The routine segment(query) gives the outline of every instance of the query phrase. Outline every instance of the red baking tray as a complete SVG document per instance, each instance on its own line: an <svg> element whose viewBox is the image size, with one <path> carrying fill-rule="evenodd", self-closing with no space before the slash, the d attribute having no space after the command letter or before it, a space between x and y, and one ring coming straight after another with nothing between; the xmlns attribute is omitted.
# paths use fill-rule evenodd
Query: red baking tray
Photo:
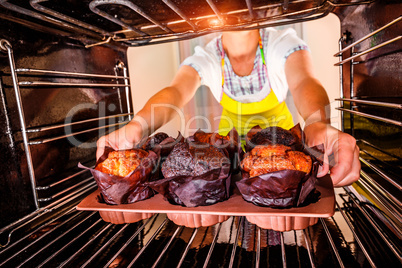
<svg viewBox="0 0 402 268"><path fill-rule="evenodd" d="M169 218L177 224L195 228L193 227L209 226L226 220L231 216L246 216L248 221L257 225L262 228L283 231L302 229L314 224L322 217L329 217L333 215L335 210L335 200L334 191L331 179L328 175L317 180L316 188L321 194L318 201L303 207L295 207L282 209L257 206L244 200L239 192L235 189L234 194L227 200L208 206L202 206L189 208L171 204L168 201L164 200L162 195L157 194L149 199L130 204L114 205L110 205L98 202L97 197L101 192L97 190L88 196L77 205L77 210L83 210L98 211L104 220L110 222L117 224L128 223L134 222L151 217L154 213L166 213Z"/></svg>

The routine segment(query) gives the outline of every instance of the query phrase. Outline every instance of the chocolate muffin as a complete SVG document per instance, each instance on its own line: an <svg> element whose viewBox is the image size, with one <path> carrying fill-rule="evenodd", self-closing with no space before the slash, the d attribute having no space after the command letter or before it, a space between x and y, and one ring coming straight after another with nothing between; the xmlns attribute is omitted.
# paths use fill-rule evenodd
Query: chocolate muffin
<svg viewBox="0 0 402 268"><path fill-rule="evenodd" d="M182 142L177 144L176 144L172 151L162 165L162 173L166 179L167 178L177 176L196 176L201 175L211 170L219 168L225 163L230 164L230 161L223 151L207 143L193 142L190 144L186 142Z"/></svg>
<svg viewBox="0 0 402 268"><path fill-rule="evenodd" d="M291 131L284 129L283 128L274 126L275 127L270 127L263 129L252 136L249 141L249 144L253 147L257 145L261 145L282 144L288 146L293 145L297 140L295 136Z"/></svg>
<svg viewBox="0 0 402 268"><path fill-rule="evenodd" d="M163 132L159 132L152 136L147 138L145 142L140 146L141 148L142 149L146 151L153 149L155 146L156 145L160 144L162 141L169 137L168 134L167 134Z"/></svg>

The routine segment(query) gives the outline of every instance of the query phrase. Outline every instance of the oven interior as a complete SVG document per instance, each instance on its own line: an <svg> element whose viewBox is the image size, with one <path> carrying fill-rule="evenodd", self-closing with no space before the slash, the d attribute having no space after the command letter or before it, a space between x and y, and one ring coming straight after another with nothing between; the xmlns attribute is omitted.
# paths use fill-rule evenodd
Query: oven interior
<svg viewBox="0 0 402 268"><path fill-rule="evenodd" d="M401 5L399 1L297 0L260 1L256 0L222 1L175 0L149 1L108 0L62 1L38 0L24 1L0 0L0 85L1 101L0 134L2 147L0 189L0 267L7 267L233 267L353 267L400 266L402 261L401 159L401 54ZM336 214L332 217L319 219L318 223L306 229L284 232L263 229L250 223L243 217L235 217L210 227L191 228L175 225L163 213L135 223L114 224L103 221L97 212L77 211L74 206L98 187L90 173L77 168L78 161L93 167L97 138L127 123L134 114L127 66L126 51L128 47L178 41L220 31L249 29L284 25L322 18L332 12L342 21L338 52L334 51L341 77L339 107L342 119L342 129L355 137L361 150L360 159L362 167L360 180L353 185L336 190Z"/></svg>

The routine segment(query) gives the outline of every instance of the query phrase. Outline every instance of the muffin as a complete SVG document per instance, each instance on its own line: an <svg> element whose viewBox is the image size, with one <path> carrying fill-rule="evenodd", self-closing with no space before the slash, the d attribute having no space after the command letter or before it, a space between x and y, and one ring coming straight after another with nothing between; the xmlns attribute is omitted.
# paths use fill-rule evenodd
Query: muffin
<svg viewBox="0 0 402 268"><path fill-rule="evenodd" d="M116 176L125 177L135 170L141 163L142 159L148 156L148 152L138 149L133 149L129 150L114 151L110 152L105 160L100 163L96 165L95 169L101 172Z"/></svg>
<svg viewBox="0 0 402 268"><path fill-rule="evenodd" d="M97 184L101 194L98 201L112 205L116 205L132 203L146 199L154 195L154 191L143 183L157 178L155 169L158 157L153 151L147 152L140 149L135 149L115 151L111 148L105 148L105 152L99 159L93 169L79 164L79 167L90 170Z"/></svg>
<svg viewBox="0 0 402 268"><path fill-rule="evenodd" d="M196 176L201 175L211 170L220 168L224 162L230 164L231 163L223 151L207 143L197 142L193 142L190 144L186 142L182 142L177 144L162 165L162 175L166 178L177 176Z"/></svg>
<svg viewBox="0 0 402 268"><path fill-rule="evenodd" d="M258 126L252 128L247 134L246 152L240 164L242 173L242 179L236 183L239 190L245 200L259 206L265 206L279 208L292 207L305 205L309 202L314 202L319 199L308 197L320 195L315 191L315 185L317 178L318 167L322 164L321 159L324 152L323 145L308 148L302 143L303 139L303 134L299 125L289 130L286 130L279 127L270 127L262 129Z"/></svg>
<svg viewBox="0 0 402 268"><path fill-rule="evenodd" d="M249 173L250 177L252 177L272 172L283 170L298 170L306 173L310 172L312 165L312 160L310 156L303 153L299 151L294 151L289 147L282 144L276 144L272 145L260 145L255 147L248 153L245 156L241 163L241 167L244 171Z"/></svg>
<svg viewBox="0 0 402 268"><path fill-rule="evenodd" d="M231 164L227 152L207 143L183 141L175 145L175 146L162 165L161 170L164 178L158 181L147 183L151 188L163 195L166 200L173 204L191 207L211 205L217 202L224 201L229 197L230 177Z"/></svg>

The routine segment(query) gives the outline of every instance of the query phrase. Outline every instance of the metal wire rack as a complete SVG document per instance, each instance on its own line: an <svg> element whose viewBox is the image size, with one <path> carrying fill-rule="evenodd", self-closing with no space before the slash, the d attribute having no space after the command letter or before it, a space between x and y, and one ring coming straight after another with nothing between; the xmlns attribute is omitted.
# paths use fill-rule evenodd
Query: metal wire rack
<svg viewBox="0 0 402 268"><path fill-rule="evenodd" d="M118 0L103 0L83 1L79 9L94 13L85 20L75 14L80 10L65 9L65 5L55 0L30 0L29 4L4 0L0 0L0 6L6 9L40 21L55 27L65 30L64 35L81 40L88 47L114 42L129 46L135 46L147 44L156 44L187 39L218 31L248 29L276 26L316 19L326 16L333 8L348 5L366 4L374 1L329 1L297 0L291 1L287 0L270 2L254 0L246 0L226 2L206 0L205 2L179 1L166 0L160 1L152 1L145 6L140 1ZM98 23L101 18L103 23Z"/></svg>
<svg viewBox="0 0 402 268"><path fill-rule="evenodd" d="M402 236L402 228L400 224L402 219L400 193L401 189L400 178L400 166L401 158L389 149L384 149L381 136L370 140L359 134L361 122L372 121L372 126L380 126L384 129L392 129L392 133L401 133L402 122L400 116L402 107L398 97L389 97L396 102L384 101L378 97L368 99L363 96L356 96L354 69L357 65L362 64L370 60L370 53L376 51L380 55L388 53L379 50L391 45L400 43L402 36L395 36L376 44L372 42L369 48L358 51L363 42L374 38L377 34L401 23L402 17L400 16L342 49L343 38L340 39L340 51L333 56L341 58L334 66L340 66L341 74L341 98L337 99L341 103L341 107L337 108L341 113L343 125L343 130L349 131L357 139L360 149L360 159L362 167L361 176L356 185L375 200L374 205L362 207L356 203L362 210L366 217L393 254L402 262L402 257L399 243ZM347 89L342 88L344 84L342 72L346 64L350 70L349 97L342 96ZM367 202L367 198L349 187L347 191L349 195L353 194L362 203ZM397 240L392 240L380 226L388 226L397 236ZM342 58L345 54L349 55L346 59ZM371 216L376 214L378 217Z"/></svg>
<svg viewBox="0 0 402 268"><path fill-rule="evenodd" d="M37 210L0 230L0 267L7 267L162 267L192 267L196 266L209 267L321 267L380 266L384 263L398 265L402 263L400 244L401 232L400 223L401 217L399 196L391 189L401 190L400 182L394 179L386 163L380 163L371 149L384 154L390 158L399 161L397 156L366 140L358 140L370 149L363 149L362 164L373 172L362 171L358 185L368 191L381 203L379 207L373 205L352 187L345 187L343 192L337 194L336 213L332 218L320 219L318 224L303 230L280 232L265 230L247 222L244 217L232 217L227 221L210 227L190 228L175 225L163 214L157 214L149 219L130 224L116 225L102 221L97 213L74 210L75 206L85 197L96 189L96 184L86 172L81 171L65 176L54 182L38 186L31 164L30 175ZM7 41L1 40L0 48L8 53L14 90L17 100L26 157L30 161L30 146L65 138L70 134L42 138L32 138L35 134L71 126L80 125L104 119L123 118L117 124L123 124L131 118L132 111L123 111L116 115L47 126L26 128L19 90L38 87L86 87L97 86L129 89L129 80L125 66L120 64L116 67L123 75L110 76L59 71L15 68L12 47ZM171 1L163 1L182 19L175 22L144 25L135 31L117 22L124 30L108 31L45 8L39 0L31 1L32 6L42 14L2 0L0 4L6 8L67 29L76 30L102 41L88 45L101 44L106 37L117 42L124 42L128 45L136 45L137 40L150 42L178 40L217 29L197 30L197 19L190 18ZM350 109L339 108L343 112L380 121L400 127L401 122L392 118L380 117L355 111L357 104L383 107L400 110L402 105L395 103L356 99L353 93L353 75L351 77L350 98L340 97L339 102L353 104ZM290 22L325 15L320 6L302 19L289 19L288 15L306 15L289 13L274 17L280 21L271 22L272 17L259 23L258 27ZM55 187L64 182L78 178L82 181L75 186L43 199L38 198L38 192ZM78 79L82 77L100 78L103 82L91 84L76 82L50 82L42 79L50 75ZM349 63L353 74L354 60L374 50L357 53L346 59L342 59L343 53L353 49L362 39L336 53L340 59L339 66ZM185 22L192 31L170 37L173 26ZM217 18L223 21L228 14L218 12L219 8L211 1L206 1ZM284 1L270 5L270 9L277 6L290 11L293 3L306 1ZM247 7L244 11L251 16L264 7L254 7L252 1L246 1ZM377 183L376 174L392 186L390 190ZM397 37L376 46L376 50L401 39ZM162 34L141 34L157 28L167 32ZM24 74L30 74L38 80L21 80ZM109 5L112 1L93 1L93 8L102 3ZM136 33L140 37L124 36L128 31ZM333 2L323 1L322 5L335 6ZM148 16L147 20L154 20L151 15L141 14ZM350 115L349 119L352 126L354 117ZM400 17L389 25L400 22ZM233 28L246 25L237 24ZM93 128L84 131L92 131L98 128ZM115 125L100 126L106 128ZM83 132L77 131L72 136Z"/></svg>
<svg viewBox="0 0 402 268"><path fill-rule="evenodd" d="M24 68L16 68L11 44L6 40L2 39L0 42L0 48L7 53L10 67L10 75L12 78L12 86L15 94L21 129L21 133L27 161L32 191L37 210L34 214L40 213L41 203L46 204L63 196L72 191L88 185L94 185L93 177L88 177L90 173L80 170L61 177L57 180L52 180L46 184L37 185L34 169L32 162L31 146L41 144L48 143L103 129L107 129L124 125L131 119L133 114L131 110L129 80L126 66L121 62L117 63L115 70L116 75L106 75L49 70L44 70ZM116 89L120 98L120 88L123 88L127 102L124 106L120 101L119 113L111 115L79 120L66 120L62 123L27 128L21 95L21 90L25 90L25 88L34 88L39 91L45 87L52 88L94 87L99 88L109 88ZM39 198L38 192L44 192L69 181L76 181L73 185L60 191L48 196ZM92 83L82 82L79 80L91 78ZM88 127L88 123L96 123L95 127ZM46 80L49 76L53 78L51 82ZM53 133L54 130L59 130Z"/></svg>
<svg viewBox="0 0 402 268"><path fill-rule="evenodd" d="M97 213L91 212L76 211L73 206L64 207L59 204L63 211L46 222L31 221L19 227L30 224L31 230L21 235L15 230L10 243L0 251L1 267L20 267L24 266L47 267L51 266L64 267L68 266L81 267L109 267L113 266L126 267L215 267L219 266L230 267L265 267L271 265L286 267L317 267L328 263L330 267L357 265L357 261L353 259L350 247L353 243L347 241L343 236L339 237L341 220L335 220L336 216L326 219L322 219L314 226L306 229L287 232L279 232L262 229L250 223L243 217L231 217L227 221L209 227L191 228L176 225L167 218L165 214L157 214L150 218L136 223L116 225L102 221ZM347 221L356 239L355 225L348 219L346 207L338 204L339 212ZM361 241L357 240L359 245L356 252L363 252L371 266L376 266ZM76 200L68 200L70 205L76 204Z"/></svg>

